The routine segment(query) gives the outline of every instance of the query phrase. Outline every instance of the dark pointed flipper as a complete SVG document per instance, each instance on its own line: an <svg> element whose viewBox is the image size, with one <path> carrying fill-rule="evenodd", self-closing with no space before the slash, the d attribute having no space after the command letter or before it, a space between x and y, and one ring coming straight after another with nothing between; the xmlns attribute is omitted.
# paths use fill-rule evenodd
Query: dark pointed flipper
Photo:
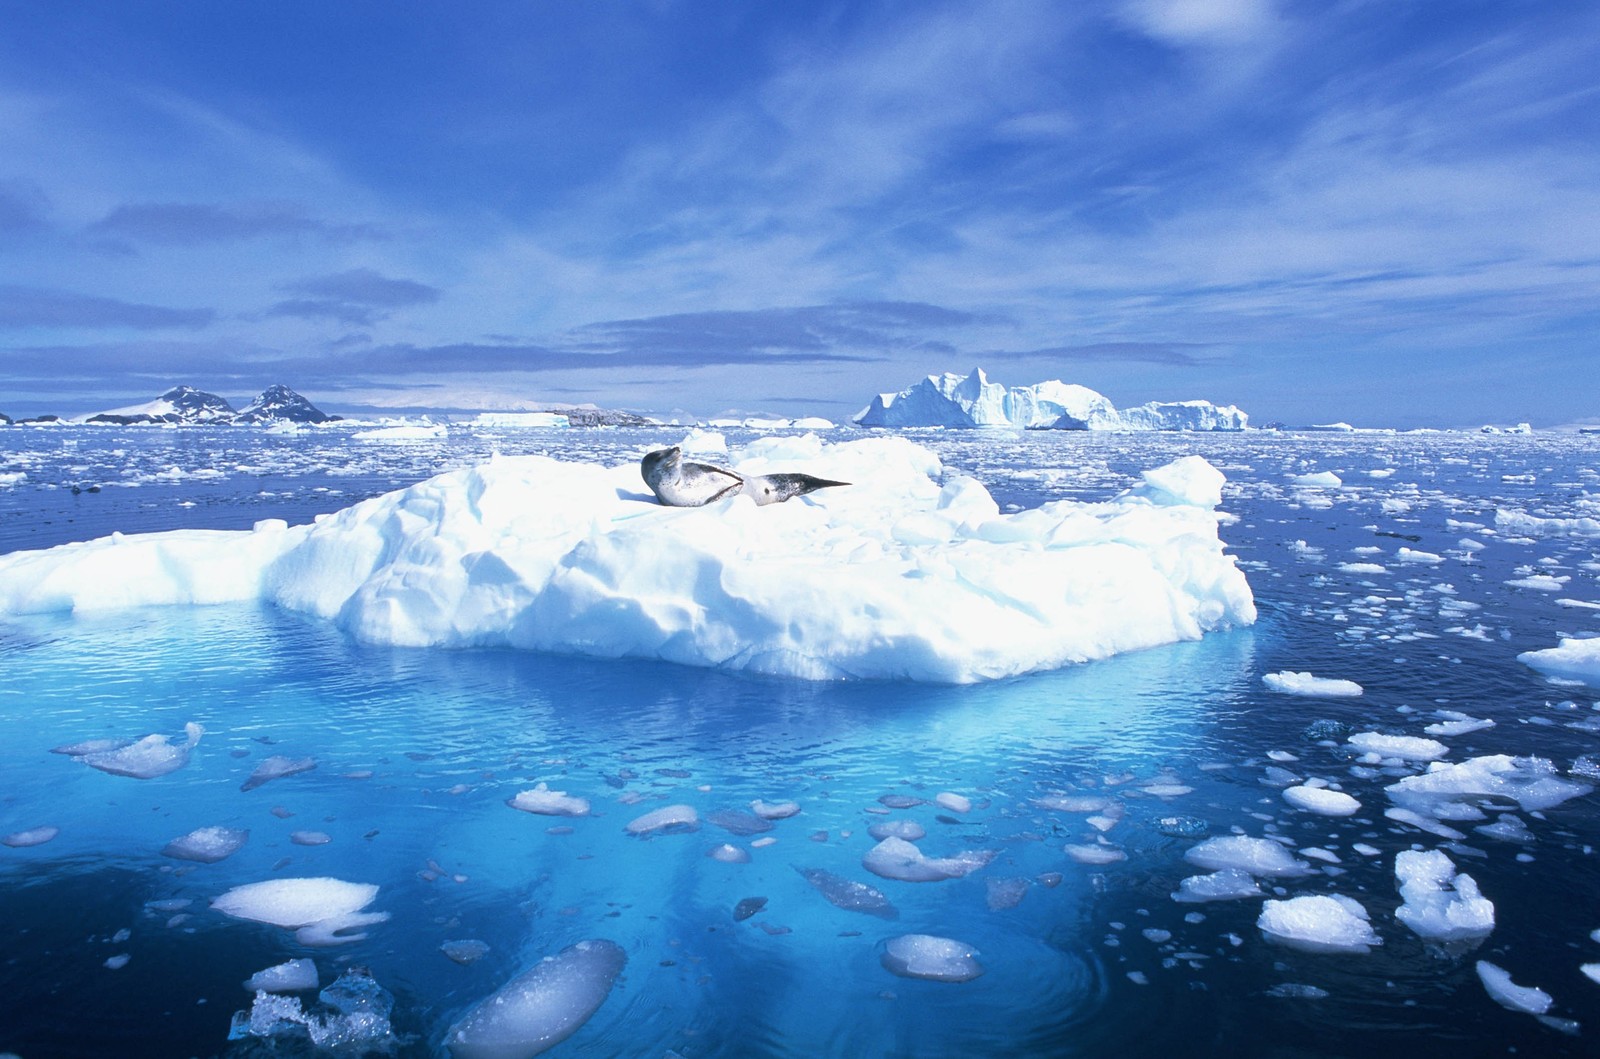
<svg viewBox="0 0 1600 1059"><path fill-rule="evenodd" d="M759 505L776 503L823 488L848 485L852 483L829 480L801 473L782 473L758 476L751 476L746 479L744 492L754 498Z"/></svg>

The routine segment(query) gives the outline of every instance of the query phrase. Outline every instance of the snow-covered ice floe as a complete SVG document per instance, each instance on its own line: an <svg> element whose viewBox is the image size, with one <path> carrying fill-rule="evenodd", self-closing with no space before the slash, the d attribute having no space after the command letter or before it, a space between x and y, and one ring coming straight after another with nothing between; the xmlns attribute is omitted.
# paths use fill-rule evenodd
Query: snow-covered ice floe
<svg viewBox="0 0 1600 1059"><path fill-rule="evenodd" d="M900 437L832 444L809 436L755 441L730 461L745 474L798 470L854 484L764 507L738 496L701 508L662 508L647 493L635 463L611 467L532 456L499 458L374 498L300 527L269 519L249 531L183 530L108 538L0 557L0 614L263 600L328 619L368 642L418 646L503 645L604 657L633 657L819 679L876 678L960 683L1016 675L1178 641L1255 621L1251 588L1217 535L1223 475L1197 455L1144 472L1142 483L1104 503L1060 502L1005 515L978 480L944 472L936 455Z"/></svg>
<svg viewBox="0 0 1600 1059"><path fill-rule="evenodd" d="M1574 680L1593 686L1600 686L1600 637L1583 639L1563 637L1558 647L1525 652L1518 655L1518 660L1548 676Z"/></svg>

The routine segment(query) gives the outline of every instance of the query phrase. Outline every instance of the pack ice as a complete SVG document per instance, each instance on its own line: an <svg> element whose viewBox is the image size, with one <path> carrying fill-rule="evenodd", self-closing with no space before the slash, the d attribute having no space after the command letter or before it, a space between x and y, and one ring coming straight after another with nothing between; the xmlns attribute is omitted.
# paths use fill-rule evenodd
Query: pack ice
<svg viewBox="0 0 1600 1059"><path fill-rule="evenodd" d="M248 531L181 531L112 537L0 557L0 614L260 600L327 618L365 641L412 646L503 645L603 657L632 657L818 679L873 678L961 683L1016 675L1178 641L1255 621L1251 588L1217 535L1223 475L1196 455L1144 472L1142 482L1105 503L1057 502L1006 515L976 479L944 473L937 456L901 437L828 444L811 436L755 441L729 461L744 474L799 471L854 484L763 508L740 496L700 508L662 508L647 493L635 463L612 467L533 456L510 457L443 474L294 528L272 519Z"/></svg>

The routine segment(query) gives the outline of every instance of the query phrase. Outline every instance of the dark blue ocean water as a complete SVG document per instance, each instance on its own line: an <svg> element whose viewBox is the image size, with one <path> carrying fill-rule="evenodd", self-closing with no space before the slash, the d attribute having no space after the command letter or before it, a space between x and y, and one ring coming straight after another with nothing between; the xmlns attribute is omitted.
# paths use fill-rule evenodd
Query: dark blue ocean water
<svg viewBox="0 0 1600 1059"><path fill-rule="evenodd" d="M1315 720L1413 736L1443 708L1497 721L1496 727L1446 740L1456 761L1483 754L1541 755L1563 770L1600 749L1600 689L1553 685L1515 659L1564 635L1600 633L1600 612L1557 601L1600 602L1595 540L1566 534L1517 539L1495 529L1500 507L1560 518L1594 514L1600 441L1570 436L1384 435L1106 436L931 433L918 438L1008 504L1112 496L1144 469L1198 451L1229 475L1223 535L1246 568L1262 614L1253 628L1037 676L971 687L816 683L514 652L374 649L313 620L263 607L151 608L98 617L44 616L0 622L0 834L52 825L60 836L34 848L0 848L0 1052L38 1057L311 1054L289 1042L227 1041L230 1016L251 1004L243 979L294 956L315 959L323 984L357 964L395 995L393 1055L437 1055L449 1023L526 966L585 937L618 942L628 965L596 1015L552 1056L1114 1056L1591 1055L1600 1050L1600 987L1577 968L1600 960L1600 805L1593 794L1524 818L1531 844L1472 834L1447 850L1495 904L1497 928L1475 951L1440 954L1395 920L1394 853L1445 841L1383 817L1387 777L1352 776L1348 753L1306 735ZM0 430L0 551L181 526L242 529L267 516L299 521L501 450L620 462L682 432L458 432L446 441L376 446L335 431L283 437L240 430ZM1384 945L1367 955L1315 955L1275 946L1255 927L1260 901L1183 905L1171 901L1195 838L1170 835L1171 816L1193 817L1211 834L1280 835L1338 858L1285 892L1347 894L1364 904ZM387 921L346 947L306 949L287 930L223 917L208 902L235 885L297 875L376 883ZM929 884L882 880L862 869L869 825L891 817L920 822L928 855L998 850L990 865L964 878ZM179 732L191 720L207 729L187 766L151 781L108 775L48 750L84 738ZM911 931L955 937L977 948L985 975L960 985L897 978L879 964L885 940ZM801 803L741 865L707 858L711 846L752 843L706 819L758 799ZM1496 1005L1472 968L1482 958L1549 992L1569 1032ZM1114 864L1082 865L1063 851L1101 834L1083 815L1042 810L1033 799L1062 791L1106 797ZM1364 806L1340 820L1290 809L1277 770L1336 780ZM834 907L799 873L810 868L877 885L899 911L893 921ZM217 864L162 857L167 841L206 825L250 830L243 849ZM569 821L515 812L504 801L540 781L592 800L596 815ZM1260 677L1284 669L1359 681L1356 700L1273 694ZM700 811L700 831L639 839L623 827L643 811L675 802ZM261 759L315 757L317 769L240 790ZM487 956L460 966L438 948L461 938L487 942ZM1342 489L1300 489L1292 476L1332 470ZM944 790L971 798L970 813L931 803ZM1440 556L1440 563L1399 562L1400 547ZM755 916L735 922L736 904L765 897ZM1284 986L1316 986L1326 997L1286 996ZM313 847L289 839L307 829L330 839ZM884 795L926 800L886 812Z"/></svg>

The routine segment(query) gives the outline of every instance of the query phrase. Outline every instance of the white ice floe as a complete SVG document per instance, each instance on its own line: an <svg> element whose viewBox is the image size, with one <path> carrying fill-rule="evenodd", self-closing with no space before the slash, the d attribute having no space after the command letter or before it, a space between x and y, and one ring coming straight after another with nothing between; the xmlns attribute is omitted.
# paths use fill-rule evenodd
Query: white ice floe
<svg viewBox="0 0 1600 1059"><path fill-rule="evenodd" d="M1361 803L1355 798L1345 793L1325 788L1300 785L1284 789L1282 793L1284 799L1297 808L1322 815L1339 817L1352 815L1360 809Z"/></svg>
<svg viewBox="0 0 1600 1059"><path fill-rule="evenodd" d="M211 907L230 916L295 930L298 942L311 946L335 945L364 939L367 935L342 933L349 930L386 921L390 917L387 912L368 913L361 911L377 897L378 885L353 883L327 877L276 879L234 887L213 901Z"/></svg>
<svg viewBox="0 0 1600 1059"><path fill-rule="evenodd" d="M1580 681L1593 686L1600 686L1600 637L1582 639L1562 637L1558 647L1525 652L1518 655L1518 660L1548 676Z"/></svg>
<svg viewBox="0 0 1600 1059"><path fill-rule="evenodd" d="M10 833L0 838L0 844L13 848L26 848L41 845L55 839L59 834L59 828L52 826L41 826L33 828Z"/></svg>
<svg viewBox="0 0 1600 1059"><path fill-rule="evenodd" d="M625 826L629 834L642 835L665 830L679 831L697 829L699 820L696 810L691 805L675 804L656 809L639 816Z"/></svg>
<svg viewBox="0 0 1600 1059"><path fill-rule="evenodd" d="M797 802L789 801L770 803L758 799L750 802L750 809L758 817L765 820L773 820L786 819L799 813L801 808Z"/></svg>
<svg viewBox="0 0 1600 1059"><path fill-rule="evenodd" d="M885 838L865 854L862 861L864 868L882 877L907 882L941 881L965 876L989 863L996 856L996 851L964 851L951 857L929 858L910 842L893 836Z"/></svg>
<svg viewBox="0 0 1600 1059"><path fill-rule="evenodd" d="M1268 938L1286 946L1312 952L1350 954L1363 954L1383 943L1370 926L1368 914L1358 902L1343 895L1307 895L1284 900L1267 900L1256 924Z"/></svg>
<svg viewBox="0 0 1600 1059"><path fill-rule="evenodd" d="M881 965L897 976L952 983L966 982L981 976L985 969L976 961L977 950L963 942L948 938L922 934L908 934L889 939L881 956Z"/></svg>
<svg viewBox="0 0 1600 1059"><path fill-rule="evenodd" d="M453 1059L527 1059L561 1043L583 1026L608 998L615 980L627 961L622 947L608 940L584 940L544 959L474 1006L446 1032L445 1043Z"/></svg>
<svg viewBox="0 0 1600 1059"><path fill-rule="evenodd" d="M1454 863L1441 851L1406 851L1396 854L1395 875L1403 903L1396 911L1396 917L1421 937L1436 941L1449 942L1481 938L1492 932L1495 924L1494 905L1482 896L1474 879L1468 874L1457 874Z"/></svg>
<svg viewBox="0 0 1600 1059"><path fill-rule="evenodd" d="M1499 508L1496 513L1495 524L1502 532L1512 535L1531 537L1572 537L1589 538L1600 537L1600 519L1588 517L1566 518L1549 518L1532 515L1525 512Z"/></svg>
<svg viewBox="0 0 1600 1059"><path fill-rule="evenodd" d="M1233 869L1224 869L1209 874L1185 877L1179 884L1179 890L1171 895L1173 900L1182 903L1202 903L1263 897L1263 892L1253 876L1244 871Z"/></svg>
<svg viewBox="0 0 1600 1059"><path fill-rule="evenodd" d="M204 730L200 724L190 722L185 725L185 741L174 745L166 735L152 734L116 748L99 750L75 755L79 761L110 774L140 779L151 779L166 775L187 764L192 750L198 743ZM58 752L70 752L59 747Z"/></svg>
<svg viewBox="0 0 1600 1059"><path fill-rule="evenodd" d="M1296 858L1282 845L1269 839L1240 836L1221 836L1200 842L1185 853L1185 859L1196 866L1213 871L1231 870L1261 877L1289 877L1307 874L1310 866Z"/></svg>
<svg viewBox="0 0 1600 1059"><path fill-rule="evenodd" d="M936 805L951 812L962 814L970 812L972 808L972 803L969 797L952 792L941 792L935 796L934 801Z"/></svg>
<svg viewBox="0 0 1600 1059"><path fill-rule="evenodd" d="M1315 697L1356 697L1363 694L1362 685L1350 680L1317 677L1308 672L1282 671L1263 675L1263 682L1269 689L1281 693Z"/></svg>
<svg viewBox="0 0 1600 1059"><path fill-rule="evenodd" d="M1425 773L1406 777L1385 788L1398 805L1428 813L1440 803L1464 796L1499 797L1515 801L1526 811L1547 809L1594 790L1591 785L1561 778L1550 761L1537 757L1515 758L1508 755L1491 755L1471 759L1457 764L1433 763Z"/></svg>
<svg viewBox="0 0 1600 1059"><path fill-rule="evenodd" d="M1375 754L1382 758L1394 758L1412 761L1433 762L1449 754L1449 747L1433 739L1418 737L1387 735L1375 732L1353 733L1347 737L1347 743L1364 754Z"/></svg>
<svg viewBox="0 0 1600 1059"><path fill-rule="evenodd" d="M589 815L591 806L587 799L569 795L565 792L550 790L546 783L541 782L533 789L520 792L506 802L510 807L533 814L568 817L577 817Z"/></svg>
<svg viewBox="0 0 1600 1059"><path fill-rule="evenodd" d="M307 991L317 988L319 980L314 961L306 958L298 958L262 970L253 975L242 984L248 992L288 993Z"/></svg>
<svg viewBox="0 0 1600 1059"><path fill-rule="evenodd" d="M245 845L250 833L247 829L237 829L220 826L201 827L169 842L161 851L163 855L176 859L205 863L216 863L232 855Z"/></svg>
<svg viewBox="0 0 1600 1059"><path fill-rule="evenodd" d="M1516 985L1506 970L1490 962L1480 960L1475 964L1477 973L1490 997L1502 1006L1513 1011L1537 1015L1542 1015L1548 1012L1553 1003L1552 997L1540 988Z"/></svg>
<svg viewBox="0 0 1600 1059"><path fill-rule="evenodd" d="M1291 484L1305 488L1336 488L1342 486L1343 482L1339 475L1331 471L1324 471L1297 475L1291 478Z"/></svg>
<svg viewBox="0 0 1600 1059"><path fill-rule="evenodd" d="M317 764L314 758L309 757L296 759L281 755L273 755L262 760L240 788L243 792L253 790L273 780L315 769Z"/></svg>
<svg viewBox="0 0 1600 1059"><path fill-rule="evenodd" d="M937 456L903 438L882 437L830 445L808 435L754 442L728 462L749 474L800 471L854 484L763 507L740 495L702 508L663 508L648 495L635 462L613 468L534 456L507 457L444 474L299 527L268 519L251 531L183 531L123 536L0 557L0 614L260 600L327 618L365 641L416 646L506 645L603 657L627 656L821 679L886 678L960 683L1017 675L1173 642L1255 621L1250 585L1217 536L1223 475L1197 455L1145 472L1143 483L1104 503L1061 501L1006 515L977 480L943 474Z"/></svg>
<svg viewBox="0 0 1600 1059"><path fill-rule="evenodd" d="M1442 710L1437 713L1444 720L1425 726L1424 731L1431 736L1458 736L1496 727L1495 720L1475 718L1456 711Z"/></svg>

